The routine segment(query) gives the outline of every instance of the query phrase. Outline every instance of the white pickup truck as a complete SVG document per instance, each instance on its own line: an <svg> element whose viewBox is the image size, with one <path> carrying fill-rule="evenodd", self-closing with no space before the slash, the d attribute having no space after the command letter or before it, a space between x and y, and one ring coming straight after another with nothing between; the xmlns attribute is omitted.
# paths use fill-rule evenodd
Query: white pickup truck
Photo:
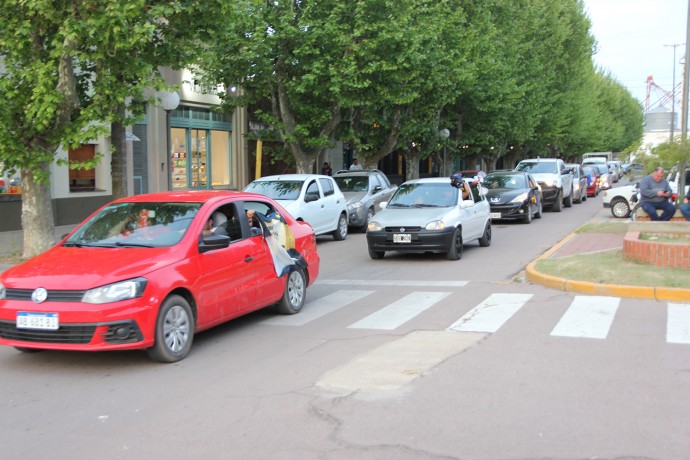
<svg viewBox="0 0 690 460"><path fill-rule="evenodd" d="M514 170L527 172L532 175L542 188L543 200L544 207L550 206L552 211L559 212L562 210L562 206L571 207L573 203L573 177L570 169L567 168L564 161L560 159L546 158L539 158L535 159L526 159L519 162Z"/></svg>

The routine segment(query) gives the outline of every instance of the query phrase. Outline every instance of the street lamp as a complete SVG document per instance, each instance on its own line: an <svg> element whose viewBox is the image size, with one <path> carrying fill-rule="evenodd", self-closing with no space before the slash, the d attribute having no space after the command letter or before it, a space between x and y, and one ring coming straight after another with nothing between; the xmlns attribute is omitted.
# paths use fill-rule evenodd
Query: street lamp
<svg viewBox="0 0 690 460"><path fill-rule="evenodd" d="M160 91L158 94L158 98L160 99L162 108L166 113L166 141L167 157L166 161L168 165L167 171L168 179L168 190L172 190L172 175L171 160L172 152L171 141L170 112L178 108L180 101L180 95L175 91ZM164 162L161 166L164 168Z"/></svg>
<svg viewBox="0 0 690 460"><path fill-rule="evenodd" d="M449 137L450 135L450 131L446 128L442 128L439 132L440 137L442 138L444 143L443 150L443 165L441 170L442 170L443 175L448 176L447 167L446 141Z"/></svg>

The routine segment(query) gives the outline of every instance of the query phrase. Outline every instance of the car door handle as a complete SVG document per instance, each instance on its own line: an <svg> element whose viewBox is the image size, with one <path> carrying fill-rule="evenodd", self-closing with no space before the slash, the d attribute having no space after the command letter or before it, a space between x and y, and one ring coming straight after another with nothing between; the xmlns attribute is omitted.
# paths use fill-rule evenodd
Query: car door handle
<svg viewBox="0 0 690 460"><path fill-rule="evenodd" d="M253 261L254 257L252 256L246 256L244 260L245 263L248 263Z"/></svg>

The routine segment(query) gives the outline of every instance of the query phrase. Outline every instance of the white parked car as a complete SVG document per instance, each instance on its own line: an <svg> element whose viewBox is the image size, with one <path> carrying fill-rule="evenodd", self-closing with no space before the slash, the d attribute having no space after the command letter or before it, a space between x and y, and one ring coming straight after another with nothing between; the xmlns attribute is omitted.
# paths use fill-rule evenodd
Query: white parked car
<svg viewBox="0 0 690 460"><path fill-rule="evenodd" d="M347 200L332 177L323 175L311 174L285 174L263 177L255 180L245 187L244 191L262 194L277 201L297 220L309 223L313 229L316 235L331 233L335 240L344 240L348 233Z"/></svg>
<svg viewBox="0 0 690 460"><path fill-rule="evenodd" d="M399 186L391 200L383 205L383 210L374 215L368 226L366 234L369 254L372 259L381 259L387 251L423 253L428 252L445 253L448 259L457 260L462 257L463 245L476 240L480 246L485 247L491 245L491 229L490 206L477 183L465 180L465 185L471 193L464 201L459 189L450 185L450 178L426 178L408 181Z"/></svg>
<svg viewBox="0 0 690 460"><path fill-rule="evenodd" d="M602 200L604 208L610 208L612 215L617 218L625 218L629 217L633 208L637 201L637 196L639 192L639 183L632 184L605 190L603 192Z"/></svg>

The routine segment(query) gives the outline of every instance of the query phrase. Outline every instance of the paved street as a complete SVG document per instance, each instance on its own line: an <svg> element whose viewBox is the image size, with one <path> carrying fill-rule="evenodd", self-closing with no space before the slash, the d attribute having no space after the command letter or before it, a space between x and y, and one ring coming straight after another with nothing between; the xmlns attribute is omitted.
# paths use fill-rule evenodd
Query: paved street
<svg viewBox="0 0 690 460"><path fill-rule="evenodd" d="M470 244L459 262L441 256L387 254L382 261L369 260L364 234L354 232L343 243L319 236L322 273L308 293L304 310L296 316L280 316L264 310L198 335L189 358L172 365L153 364L143 352L26 354L0 347L0 385L3 389L0 447L3 458L92 459L96 453L100 458L413 459L635 458L686 459L690 437L690 334L690 306L671 302L571 294L522 281L523 266L593 216L607 217L598 198L559 213L548 213L531 224L495 223L493 244L486 249Z"/></svg>

